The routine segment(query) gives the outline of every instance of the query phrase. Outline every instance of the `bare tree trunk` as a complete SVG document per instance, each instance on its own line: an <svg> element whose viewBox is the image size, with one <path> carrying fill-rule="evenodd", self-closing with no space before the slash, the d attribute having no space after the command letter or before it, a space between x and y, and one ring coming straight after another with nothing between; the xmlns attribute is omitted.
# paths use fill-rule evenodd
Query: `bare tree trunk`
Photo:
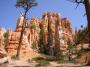
<svg viewBox="0 0 90 67"><path fill-rule="evenodd" d="M24 27L26 22L25 19L26 19L26 15L27 11L25 11L23 22L21 31L19 43L17 50L16 58L19 59L20 51L22 43L23 35L25 27Z"/></svg>
<svg viewBox="0 0 90 67"><path fill-rule="evenodd" d="M84 5L86 10L87 20L88 24L88 28L89 40L89 48L90 46L90 1L88 0L84 0Z"/></svg>
<svg viewBox="0 0 90 67"><path fill-rule="evenodd" d="M84 3L86 11L87 18L88 24L88 29L89 41L89 49L90 47L90 1L88 0L84 0ZM90 65L90 59L87 64L85 65Z"/></svg>
<svg viewBox="0 0 90 67"><path fill-rule="evenodd" d="M18 45L16 57L19 59L19 56L22 43L23 35L24 30L24 26L25 25L22 25L22 28L20 36L19 45ZM24 21L26 19L22 20ZM24 24L25 23L24 22L22 23Z"/></svg>

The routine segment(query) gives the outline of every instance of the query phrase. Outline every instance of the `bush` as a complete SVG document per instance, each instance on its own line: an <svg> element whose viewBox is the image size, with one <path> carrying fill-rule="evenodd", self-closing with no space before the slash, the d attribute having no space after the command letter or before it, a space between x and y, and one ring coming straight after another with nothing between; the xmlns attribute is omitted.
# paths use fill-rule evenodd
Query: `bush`
<svg viewBox="0 0 90 67"><path fill-rule="evenodd" d="M17 60L20 59L15 56L17 55L14 55L10 57L12 58L11 59Z"/></svg>
<svg viewBox="0 0 90 67"><path fill-rule="evenodd" d="M56 57L52 56L47 56L45 59L49 61L57 61L58 59Z"/></svg>
<svg viewBox="0 0 90 67"><path fill-rule="evenodd" d="M35 58L32 59L37 62L38 63L40 63L37 65L41 66L45 66L49 65L49 61L44 59L45 58L39 57Z"/></svg>
<svg viewBox="0 0 90 67"><path fill-rule="evenodd" d="M37 26L34 24L32 24L31 27L31 29L36 29Z"/></svg>
<svg viewBox="0 0 90 67"><path fill-rule="evenodd" d="M77 58L78 58L86 53L85 50L81 49L83 50L80 50L78 54L76 55L78 55Z"/></svg>
<svg viewBox="0 0 90 67"><path fill-rule="evenodd" d="M33 49L37 49L36 44L34 42L31 47Z"/></svg>
<svg viewBox="0 0 90 67"><path fill-rule="evenodd" d="M4 39L5 37L4 42L4 47L7 52L7 47L9 44L9 38L8 40L9 36L9 32L6 32L4 35Z"/></svg>

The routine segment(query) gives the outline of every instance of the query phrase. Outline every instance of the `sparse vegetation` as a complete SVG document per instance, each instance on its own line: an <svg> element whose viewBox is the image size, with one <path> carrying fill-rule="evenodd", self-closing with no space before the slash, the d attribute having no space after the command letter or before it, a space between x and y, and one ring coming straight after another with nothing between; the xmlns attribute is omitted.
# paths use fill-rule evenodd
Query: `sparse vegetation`
<svg viewBox="0 0 90 67"><path fill-rule="evenodd" d="M38 66L45 66L49 65L49 61L44 59L45 58L40 57L34 58L32 59L38 63Z"/></svg>
<svg viewBox="0 0 90 67"><path fill-rule="evenodd" d="M12 57L11 55L11 59L17 60L19 59L15 56L17 55L13 55Z"/></svg>
<svg viewBox="0 0 90 67"><path fill-rule="evenodd" d="M31 47L33 49L37 49L36 44L34 42Z"/></svg>
<svg viewBox="0 0 90 67"><path fill-rule="evenodd" d="M34 24L32 24L31 27L31 29L36 29L37 26Z"/></svg>
<svg viewBox="0 0 90 67"><path fill-rule="evenodd" d="M9 45L9 32L7 31L4 35L4 39L5 37L4 42L4 47L7 52L7 45Z"/></svg>
<svg viewBox="0 0 90 67"><path fill-rule="evenodd" d="M87 27L86 27L82 29L77 32L74 39L75 45L82 43L89 43L89 37Z"/></svg>
<svg viewBox="0 0 90 67"><path fill-rule="evenodd" d="M45 37L44 28L42 24L40 26L41 31L40 29L40 31L39 38L40 36L39 42L39 46L38 44L39 48L39 52L45 54L47 54L47 46L45 45L47 45L45 41Z"/></svg>

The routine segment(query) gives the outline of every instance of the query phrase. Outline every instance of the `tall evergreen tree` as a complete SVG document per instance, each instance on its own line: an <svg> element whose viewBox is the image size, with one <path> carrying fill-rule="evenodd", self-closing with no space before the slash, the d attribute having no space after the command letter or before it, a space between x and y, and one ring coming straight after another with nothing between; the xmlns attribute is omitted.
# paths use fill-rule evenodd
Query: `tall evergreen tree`
<svg viewBox="0 0 90 67"><path fill-rule="evenodd" d="M39 48L39 52L42 53L47 54L46 46L45 39L45 34L43 24L40 24L40 30L41 28L40 33L39 38L40 36L39 42L39 46L38 44Z"/></svg>
<svg viewBox="0 0 90 67"><path fill-rule="evenodd" d="M53 35L52 37L52 31L50 26L50 22L52 21L48 20L49 21L48 24L48 43L47 47L48 49L48 54L52 56L54 55L53 46L52 48L53 42L53 38L52 40Z"/></svg>
<svg viewBox="0 0 90 67"><path fill-rule="evenodd" d="M24 15L24 20L23 21L21 33L19 43L19 47L18 45L16 57L19 58L20 50L22 42L23 34L25 27L26 20L25 22L27 13L32 7L37 6L37 2L36 4L35 0L17 0L16 5L14 6L19 7L20 7L24 9L24 13L23 17Z"/></svg>

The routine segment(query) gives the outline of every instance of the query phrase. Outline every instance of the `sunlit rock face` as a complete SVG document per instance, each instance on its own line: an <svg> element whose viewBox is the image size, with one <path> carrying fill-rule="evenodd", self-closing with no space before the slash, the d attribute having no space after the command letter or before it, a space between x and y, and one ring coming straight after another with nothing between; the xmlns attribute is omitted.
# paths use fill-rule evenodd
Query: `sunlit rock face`
<svg viewBox="0 0 90 67"><path fill-rule="evenodd" d="M4 36L5 32L6 32L4 28L1 28L0 31L0 47L3 47L4 43Z"/></svg>
<svg viewBox="0 0 90 67"><path fill-rule="evenodd" d="M90 52L85 52L87 53L82 54L80 57L75 60L75 62L79 64L83 64L89 62L90 60Z"/></svg>
<svg viewBox="0 0 90 67"><path fill-rule="evenodd" d="M64 49L63 50L67 48L69 44L67 43L73 42L73 33L70 22L69 21L67 18L62 18L61 21L60 26L60 30L58 31L61 31L60 36L61 40L61 44L65 44L67 45L62 45L62 46Z"/></svg>
<svg viewBox="0 0 90 67"><path fill-rule="evenodd" d="M27 28L27 24L28 25L26 18L25 20L24 17L21 13L17 21L15 32L20 32L22 28L22 26L23 24L25 28ZM25 23L23 23L23 22L24 22Z"/></svg>
<svg viewBox="0 0 90 67"><path fill-rule="evenodd" d="M14 32L11 30L10 29L8 30L9 34L9 44L6 48L9 55L15 55L17 51L17 48L19 44L21 32L23 22L25 22L24 25L25 28L24 31L22 42L21 50L23 50L22 53L25 53L25 50L29 48L30 47L29 44L29 38L28 40L29 32L30 32L28 28L27 27L27 23L25 19L24 21L24 18L21 14L17 22L16 28Z"/></svg>
<svg viewBox="0 0 90 67"><path fill-rule="evenodd" d="M48 12L44 13L41 19L37 19L34 17L33 16L29 22L26 20L25 21L23 15L19 15L21 16L19 17L17 22L15 31L13 33L13 31L9 29L9 45L7 47L8 53L11 55L15 55L17 50L17 48L19 44L20 37L22 26L23 23L24 25L24 29L25 27L22 41L22 48L21 46L22 53L26 53L25 50L27 51L28 48L30 50L32 48L38 49L39 46L38 46L40 42L40 36L41 36L40 32L43 31L43 37L42 39L45 44L46 45L50 45L51 50L52 49L56 49L56 52L60 50L64 51L66 50L68 45L66 44L69 42L73 42L73 33L70 22L65 18L61 18L61 16L57 13L51 12ZM41 28L39 27L42 26ZM50 42L49 40L50 38Z"/></svg>
<svg viewBox="0 0 90 67"><path fill-rule="evenodd" d="M61 18L61 16L57 13L49 12L45 12L47 13L43 13L45 14L43 15L41 20L42 20L40 24L42 24L42 26L44 29L43 28L44 32L43 30L44 34L44 38L46 38L44 40L46 41L44 41L47 45L48 43L48 35L50 32L51 36L50 34L51 38L51 43L52 41L51 46L54 47L60 47L61 50L66 50L68 45L66 44L69 42L73 42L73 33L70 22L68 22L70 21L66 19L68 18ZM48 31L49 28L50 28L51 32ZM57 41L58 43L59 44L56 43ZM59 46L56 45L60 44L59 45ZM50 27L48 28L49 25Z"/></svg>
<svg viewBox="0 0 90 67"><path fill-rule="evenodd" d="M39 27L39 21L34 17L32 17L30 21L30 41L29 39L30 45L32 45L36 46L36 49L38 47L39 35L40 30Z"/></svg>
<svg viewBox="0 0 90 67"><path fill-rule="evenodd" d="M24 18L23 15L20 15L20 17L18 19L16 27L16 31L19 32L21 31L22 26Z"/></svg>
<svg viewBox="0 0 90 67"><path fill-rule="evenodd" d="M73 42L73 33L72 28L70 22L67 18L63 18L61 21L61 25L63 30L64 30L64 34L66 39L66 41L70 41Z"/></svg>

